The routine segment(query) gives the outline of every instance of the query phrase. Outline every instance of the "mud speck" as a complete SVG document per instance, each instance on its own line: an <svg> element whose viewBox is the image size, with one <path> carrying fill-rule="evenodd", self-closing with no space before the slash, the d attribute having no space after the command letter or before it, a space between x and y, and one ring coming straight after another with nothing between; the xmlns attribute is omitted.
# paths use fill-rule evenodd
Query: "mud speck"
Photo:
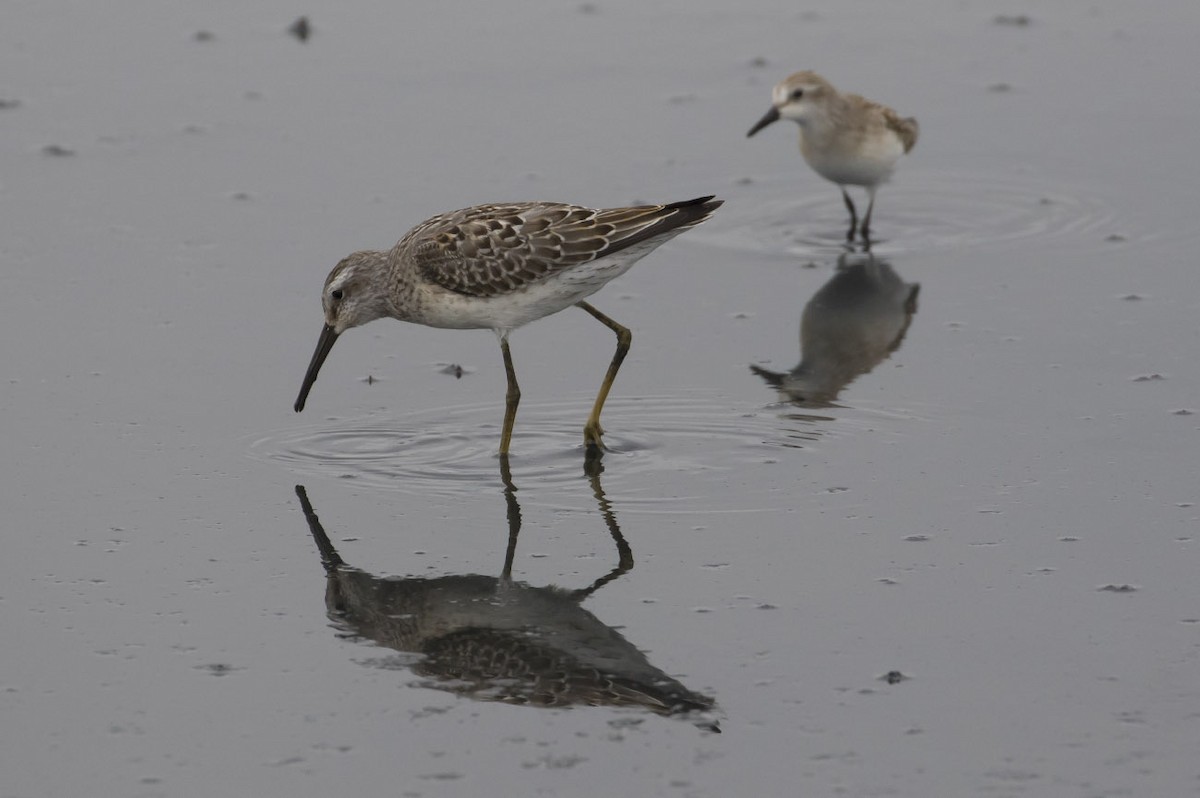
<svg viewBox="0 0 1200 798"><path fill-rule="evenodd" d="M312 33L312 28L308 18L305 15L298 18L288 27L287 32L302 42L306 42L310 37Z"/></svg>

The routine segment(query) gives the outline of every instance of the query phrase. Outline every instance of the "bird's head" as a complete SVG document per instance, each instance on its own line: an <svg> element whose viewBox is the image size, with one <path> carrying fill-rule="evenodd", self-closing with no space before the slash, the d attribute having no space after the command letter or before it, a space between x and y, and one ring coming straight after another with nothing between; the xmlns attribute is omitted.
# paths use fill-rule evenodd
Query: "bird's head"
<svg viewBox="0 0 1200 798"><path fill-rule="evenodd" d="M340 334L346 330L389 314L386 279L387 252L361 251L350 255L337 264L326 279L322 293L322 300L325 322L294 407L297 413L301 411L323 363Z"/></svg>
<svg viewBox="0 0 1200 798"><path fill-rule="evenodd" d="M750 130L746 136L752 136L763 128L780 119L789 119L796 122L802 126L816 115L822 113L828 102L836 93L835 88L819 75L811 71L802 71L789 76L774 87L772 94L772 107Z"/></svg>
<svg viewBox="0 0 1200 798"><path fill-rule="evenodd" d="M332 270L326 279L322 293L322 302L326 325L339 334L349 329L388 315L387 295L385 282L386 252L363 251L351 254L339 262Z"/></svg>

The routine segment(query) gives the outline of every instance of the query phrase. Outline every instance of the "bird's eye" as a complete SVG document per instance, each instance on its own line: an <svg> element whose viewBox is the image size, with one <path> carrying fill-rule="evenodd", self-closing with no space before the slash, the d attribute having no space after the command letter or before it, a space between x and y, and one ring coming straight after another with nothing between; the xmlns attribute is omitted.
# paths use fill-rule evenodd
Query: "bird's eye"
<svg viewBox="0 0 1200 798"><path fill-rule="evenodd" d="M339 301L344 298L344 292L341 288L331 291L330 295L333 300Z"/></svg>
<svg viewBox="0 0 1200 798"><path fill-rule="evenodd" d="M803 98L804 90L801 88L797 88L792 91L791 95L791 99L795 100L799 100Z"/></svg>

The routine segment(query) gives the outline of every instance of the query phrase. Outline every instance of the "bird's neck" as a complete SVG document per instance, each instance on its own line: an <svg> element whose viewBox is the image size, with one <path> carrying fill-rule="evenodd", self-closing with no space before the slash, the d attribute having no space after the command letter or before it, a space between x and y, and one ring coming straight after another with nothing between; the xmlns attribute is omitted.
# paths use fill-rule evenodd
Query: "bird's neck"
<svg viewBox="0 0 1200 798"><path fill-rule="evenodd" d="M843 114L841 98L833 98L833 101L807 115L803 120L797 120L800 130L800 135L802 142L807 141L810 146L822 147L837 135Z"/></svg>
<svg viewBox="0 0 1200 798"><path fill-rule="evenodd" d="M398 245L392 251L378 253L381 259L380 273L381 277L380 296L385 297L388 304L388 315L402 321L418 321L415 315L423 304L417 294L417 281L411 270L404 267L404 261Z"/></svg>

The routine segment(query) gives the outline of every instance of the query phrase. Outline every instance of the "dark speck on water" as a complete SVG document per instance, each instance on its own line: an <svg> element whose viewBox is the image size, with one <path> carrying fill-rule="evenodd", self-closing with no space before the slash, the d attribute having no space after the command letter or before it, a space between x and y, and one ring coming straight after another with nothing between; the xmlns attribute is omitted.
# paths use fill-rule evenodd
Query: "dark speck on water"
<svg viewBox="0 0 1200 798"><path fill-rule="evenodd" d="M42 153L47 156L56 157L67 157L75 155L75 151L57 144L50 144L52 145L47 145L42 148Z"/></svg>
<svg viewBox="0 0 1200 798"><path fill-rule="evenodd" d="M302 42L306 42L310 38L312 31L308 18L305 16L301 16L287 29L289 33Z"/></svg>
<svg viewBox="0 0 1200 798"><path fill-rule="evenodd" d="M994 17L993 24L1016 27L1027 27L1032 23L1032 19L1027 15L1022 14L1018 15L1002 15Z"/></svg>
<svg viewBox="0 0 1200 798"><path fill-rule="evenodd" d="M207 671L213 675L220 676L227 675L231 673L235 670L234 666L224 663L209 663L211 664L202 665L197 668Z"/></svg>
<svg viewBox="0 0 1200 798"><path fill-rule="evenodd" d="M891 684L896 684L909 679L912 678L897 670L891 670L879 677L879 680Z"/></svg>

